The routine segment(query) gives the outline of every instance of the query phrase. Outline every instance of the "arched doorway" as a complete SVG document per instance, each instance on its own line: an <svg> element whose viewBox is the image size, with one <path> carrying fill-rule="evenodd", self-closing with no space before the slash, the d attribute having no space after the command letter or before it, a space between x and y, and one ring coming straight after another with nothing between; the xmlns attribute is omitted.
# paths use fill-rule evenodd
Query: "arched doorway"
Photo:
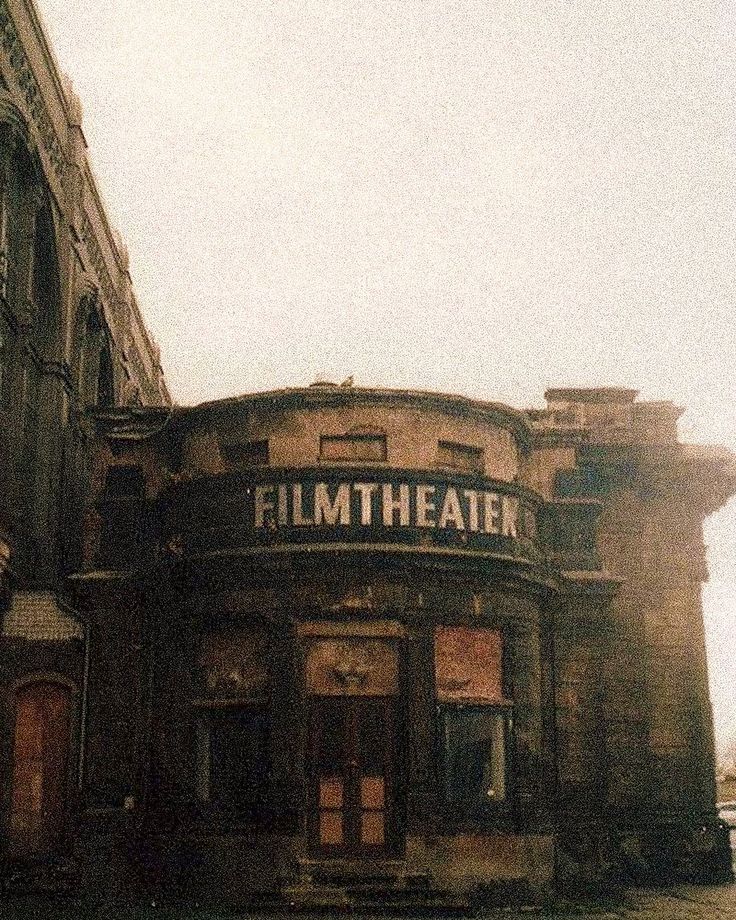
<svg viewBox="0 0 736 920"><path fill-rule="evenodd" d="M66 686L49 680L39 680L21 686L16 693L12 784L9 829L10 846L14 853L40 853L52 851L59 845L64 827L67 795L71 720L71 692Z"/></svg>

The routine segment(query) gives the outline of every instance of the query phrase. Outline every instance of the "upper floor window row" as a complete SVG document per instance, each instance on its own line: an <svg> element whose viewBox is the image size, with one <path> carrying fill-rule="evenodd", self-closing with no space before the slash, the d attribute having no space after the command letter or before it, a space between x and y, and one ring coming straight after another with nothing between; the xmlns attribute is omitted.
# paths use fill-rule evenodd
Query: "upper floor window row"
<svg viewBox="0 0 736 920"><path fill-rule="evenodd" d="M465 472L484 472L485 466L483 449L474 446L447 441L438 441L437 460L438 465Z"/></svg>
<svg viewBox="0 0 736 920"><path fill-rule="evenodd" d="M321 435L319 443L319 459L328 462L384 462L388 459L387 440L385 434L354 433L337 435ZM463 472L483 473L485 469L484 449L475 446L448 441L438 441L435 460L437 466ZM268 439L258 440L232 441L220 440L221 457L227 466L239 469L270 465L271 460Z"/></svg>
<svg viewBox="0 0 736 920"><path fill-rule="evenodd" d="M387 461L387 444L385 435L377 434L360 433L361 434L330 435L321 435L320 440L320 459L324 460L369 461Z"/></svg>

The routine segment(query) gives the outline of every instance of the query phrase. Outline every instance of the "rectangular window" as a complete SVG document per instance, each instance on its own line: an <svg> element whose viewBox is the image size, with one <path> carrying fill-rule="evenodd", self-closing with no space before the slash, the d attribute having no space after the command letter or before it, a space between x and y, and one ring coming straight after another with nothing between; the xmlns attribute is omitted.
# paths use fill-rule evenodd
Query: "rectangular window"
<svg viewBox="0 0 736 920"><path fill-rule="evenodd" d="M484 452L482 448L446 441L438 441L437 464L444 467L469 472L484 472Z"/></svg>
<svg viewBox="0 0 736 920"><path fill-rule="evenodd" d="M268 673L269 648L266 633L255 628L240 627L206 633L201 637L198 679L198 697L194 702L199 710L197 726L197 798L258 820L267 801L270 764L269 754Z"/></svg>
<svg viewBox="0 0 736 920"><path fill-rule="evenodd" d="M501 630L483 627L444 626L435 628L435 682L444 797L448 804L470 808L502 801L506 798L507 737L511 714L511 701L506 696L503 677L503 638Z"/></svg>
<svg viewBox="0 0 736 920"><path fill-rule="evenodd" d="M199 747L198 758L198 796L200 800L247 812L263 804L267 793L269 771L267 714L264 707L245 706L212 709L202 714L198 732Z"/></svg>
<svg viewBox="0 0 736 920"><path fill-rule="evenodd" d="M505 711L486 706L445 705L439 707L445 800L449 803L468 806L485 804L504 800L506 796L506 726L508 718Z"/></svg>
<svg viewBox="0 0 736 920"><path fill-rule="evenodd" d="M385 461L387 457L387 447L385 435L366 434L350 434L348 435L324 435L320 437L320 459L327 460L372 461Z"/></svg>
<svg viewBox="0 0 736 920"><path fill-rule="evenodd" d="M256 466L264 466L269 464L269 440L254 440L235 443L229 443L221 442L220 447L221 454L227 465L237 469L248 468Z"/></svg>

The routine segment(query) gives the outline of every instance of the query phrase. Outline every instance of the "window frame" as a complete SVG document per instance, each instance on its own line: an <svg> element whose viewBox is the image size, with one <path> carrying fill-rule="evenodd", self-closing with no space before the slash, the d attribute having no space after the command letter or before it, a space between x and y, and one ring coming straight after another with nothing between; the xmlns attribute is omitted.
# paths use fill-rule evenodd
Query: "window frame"
<svg viewBox="0 0 736 920"><path fill-rule="evenodd" d="M470 702L442 702L436 701L436 723L439 775L442 806L454 815L464 818L492 815L509 810L511 806L512 790L511 751L513 739L513 703L497 704ZM445 719L448 712L491 712L503 720L503 775L504 797L483 799L482 795L451 797L448 794L450 780L449 751L445 741Z"/></svg>
<svg viewBox="0 0 736 920"><path fill-rule="evenodd" d="M513 823L516 806L515 763L514 700L510 676L512 668L508 629L497 623L483 623L463 621L435 623L433 634L433 662L434 704L433 721L435 736L435 751L438 786L438 808L449 828L474 830L480 827L495 828ZM453 799L447 796L449 766L446 746L444 740L444 712L450 710L458 711L463 709L488 710L500 714L504 721L504 798L484 800L480 797ZM443 627L463 627L482 631L486 630L498 633L501 645L500 678L500 699L493 700L474 697L450 699L442 698L437 685L437 668L436 647L438 629Z"/></svg>
<svg viewBox="0 0 736 920"><path fill-rule="evenodd" d="M485 448L474 445L442 439L437 441L436 462L438 467L464 473L485 474ZM441 455L443 450L456 451L460 454L464 454L476 462L468 463L454 463L447 459L443 459Z"/></svg>
<svg viewBox="0 0 736 920"><path fill-rule="evenodd" d="M228 468L234 470L245 470L266 467L270 465L271 459L270 440L266 438L247 439L240 441L228 441L221 438L219 446L221 456ZM253 456L249 458L244 457L249 449L253 449ZM258 457L258 450L265 447L262 454ZM240 452L241 456L234 456Z"/></svg>
<svg viewBox="0 0 736 920"><path fill-rule="evenodd" d="M199 806L206 810L239 818L255 824L267 821L272 792L272 754L271 750L272 734L271 713L267 696L231 700L195 700L196 721L195 732L196 755L195 760L195 797ZM213 797L213 764L212 760L213 734L213 714L247 712L261 717L261 735L258 746L264 752L266 761L262 768L263 780L255 794L238 801L231 798Z"/></svg>
<svg viewBox="0 0 736 920"><path fill-rule="evenodd" d="M321 463L380 464L388 461L388 445L386 433L380 432L348 432L341 434L320 434L319 441L319 459ZM382 457L365 457L344 455L326 456L324 452L324 446L328 442L344 445L374 442L380 442Z"/></svg>

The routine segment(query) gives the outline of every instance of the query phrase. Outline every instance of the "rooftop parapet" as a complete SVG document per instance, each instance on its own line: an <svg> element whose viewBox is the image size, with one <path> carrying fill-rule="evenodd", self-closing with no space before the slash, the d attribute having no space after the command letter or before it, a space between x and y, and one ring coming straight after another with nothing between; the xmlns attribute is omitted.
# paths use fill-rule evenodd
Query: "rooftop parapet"
<svg viewBox="0 0 736 920"><path fill-rule="evenodd" d="M609 444L677 444L677 421L683 410L674 404L666 401L636 402L637 390L625 388L601 387L597 388L561 388L549 389L544 393L548 408L541 410L530 410L528 414L534 429L538 432L574 437L581 442Z"/></svg>

